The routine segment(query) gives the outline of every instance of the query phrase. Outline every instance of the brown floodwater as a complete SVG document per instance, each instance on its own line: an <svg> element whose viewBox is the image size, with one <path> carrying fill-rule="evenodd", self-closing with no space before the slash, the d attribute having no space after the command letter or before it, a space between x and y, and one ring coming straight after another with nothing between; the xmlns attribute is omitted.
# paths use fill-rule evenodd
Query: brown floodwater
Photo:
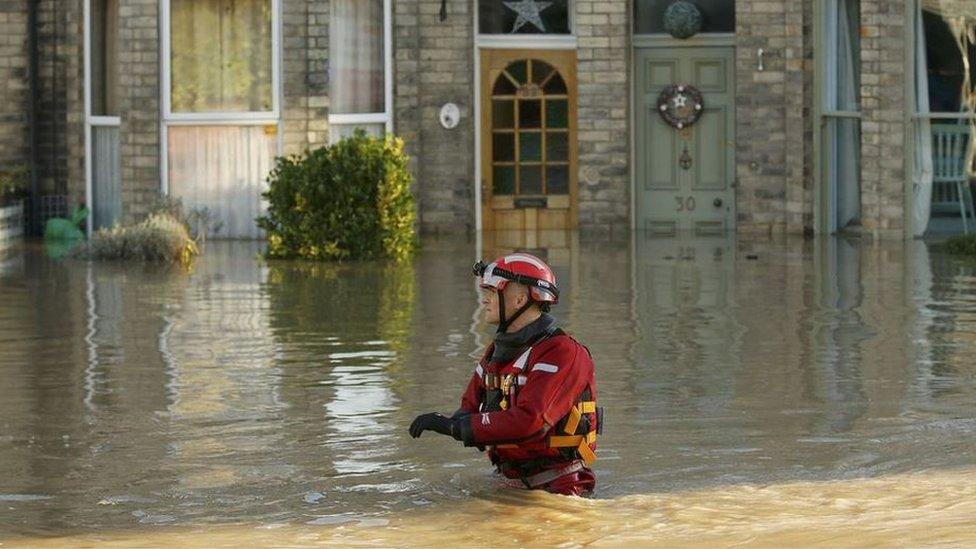
<svg viewBox="0 0 976 549"><path fill-rule="evenodd" d="M563 295L554 315L593 351L607 427L600 441L597 493L589 500L525 492L498 481L481 454L440 436L409 437L406 426L423 411L451 412L492 330L480 319L471 262L511 250L521 234L479 238L429 238L411 265L263 262L255 243L212 242L191 271L143 265L50 259L37 244L0 256L0 546L119 546L201 545L213 547L334 545L651 546L965 546L976 542L976 261L949 258L922 242L872 244L840 239L763 241L730 238L589 240L566 234L520 243L553 262Z"/></svg>

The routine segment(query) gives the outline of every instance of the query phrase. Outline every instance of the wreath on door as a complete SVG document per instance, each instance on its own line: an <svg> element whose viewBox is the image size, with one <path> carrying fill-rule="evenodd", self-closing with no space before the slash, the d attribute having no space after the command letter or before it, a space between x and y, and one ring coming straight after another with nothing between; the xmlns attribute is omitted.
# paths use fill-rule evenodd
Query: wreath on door
<svg viewBox="0 0 976 549"><path fill-rule="evenodd" d="M680 130L691 126L699 120L704 110L704 104L701 92L693 86L682 84L673 84L664 88L659 95L657 103L659 116L670 126Z"/></svg>

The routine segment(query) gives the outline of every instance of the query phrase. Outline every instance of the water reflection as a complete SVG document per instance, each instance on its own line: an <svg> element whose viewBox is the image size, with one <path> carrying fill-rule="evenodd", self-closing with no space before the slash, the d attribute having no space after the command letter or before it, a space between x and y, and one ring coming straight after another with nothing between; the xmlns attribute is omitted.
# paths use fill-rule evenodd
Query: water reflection
<svg viewBox="0 0 976 549"><path fill-rule="evenodd" d="M598 367L598 391L609 418L597 467L605 512L626 511L625 496L671 493L677 503L685 492L729 487L873 477L968 466L975 460L976 284L973 263L949 258L920 242L879 244L833 239L810 241L752 241L730 238L586 240L573 233L426 239L421 256L409 265L266 263L255 258L260 248L247 243L213 242L192 273L140 265L52 260L32 247L0 261L0 461L0 533L30 534L234 521L317 525L394 519L417 509L464 514L505 495L480 454L435 437L411 440L405 428L418 411L451 412L492 332L480 315L470 263L524 248L549 259L563 288L556 316L593 351Z"/></svg>

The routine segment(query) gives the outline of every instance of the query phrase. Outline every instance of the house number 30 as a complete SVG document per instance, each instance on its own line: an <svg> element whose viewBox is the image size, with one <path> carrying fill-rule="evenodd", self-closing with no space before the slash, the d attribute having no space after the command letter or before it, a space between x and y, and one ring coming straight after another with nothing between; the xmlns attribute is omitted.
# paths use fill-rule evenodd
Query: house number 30
<svg viewBox="0 0 976 549"><path fill-rule="evenodd" d="M673 198L675 198L677 205L676 211L681 212L690 212L695 210L696 206L695 198L693 196L683 197L677 196Z"/></svg>

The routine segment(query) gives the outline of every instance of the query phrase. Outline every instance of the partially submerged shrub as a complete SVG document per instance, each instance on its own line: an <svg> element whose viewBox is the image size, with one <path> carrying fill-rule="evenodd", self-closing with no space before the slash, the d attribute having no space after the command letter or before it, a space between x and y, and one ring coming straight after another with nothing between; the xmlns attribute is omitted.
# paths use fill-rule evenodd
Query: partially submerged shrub
<svg viewBox="0 0 976 549"><path fill-rule="evenodd" d="M118 225L110 229L102 229L95 233L87 246L81 249L80 256L93 259L130 259L163 262L177 262L188 265L199 252L196 242L191 238L185 224L169 213L154 213L143 221L134 225L122 226Z"/></svg>
<svg viewBox="0 0 976 549"><path fill-rule="evenodd" d="M976 235L971 235L967 234L954 236L947 240L946 244L946 250L950 253L958 255L965 255L976 256Z"/></svg>
<svg viewBox="0 0 976 549"><path fill-rule="evenodd" d="M187 227L191 237L203 246L208 237L217 235L223 227L223 223L217 216L216 212L205 206L186 209L180 198L167 195L158 197L150 206L149 214L167 214L174 218Z"/></svg>
<svg viewBox="0 0 976 549"><path fill-rule="evenodd" d="M384 257L402 259L412 255L416 241L414 232L415 212L410 187L412 180L402 140L392 136L377 139L358 130L354 135L328 147L305 152L301 155L278 158L275 166L268 178L269 188L263 195L268 201L267 215L258 219L259 226L267 232L269 258L339 259Z"/></svg>

